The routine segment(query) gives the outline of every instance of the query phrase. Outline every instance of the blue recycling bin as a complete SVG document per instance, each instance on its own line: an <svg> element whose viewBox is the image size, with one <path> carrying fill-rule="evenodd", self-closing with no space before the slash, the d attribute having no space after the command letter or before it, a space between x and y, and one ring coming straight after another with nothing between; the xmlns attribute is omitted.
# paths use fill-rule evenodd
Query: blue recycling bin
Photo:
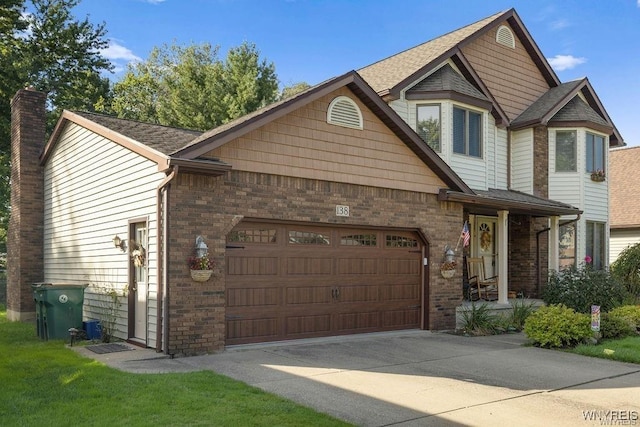
<svg viewBox="0 0 640 427"><path fill-rule="evenodd" d="M101 338L101 329L100 320L91 319L83 322L83 328L86 334L87 339L92 340L97 340Z"/></svg>

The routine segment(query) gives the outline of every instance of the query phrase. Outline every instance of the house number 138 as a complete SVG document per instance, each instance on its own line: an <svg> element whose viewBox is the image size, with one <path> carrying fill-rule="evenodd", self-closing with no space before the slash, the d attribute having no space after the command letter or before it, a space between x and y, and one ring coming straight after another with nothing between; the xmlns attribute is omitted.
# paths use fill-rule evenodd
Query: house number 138
<svg viewBox="0 0 640 427"><path fill-rule="evenodd" d="M349 206L341 205L336 205L336 216L344 217L348 217L350 216L349 211Z"/></svg>

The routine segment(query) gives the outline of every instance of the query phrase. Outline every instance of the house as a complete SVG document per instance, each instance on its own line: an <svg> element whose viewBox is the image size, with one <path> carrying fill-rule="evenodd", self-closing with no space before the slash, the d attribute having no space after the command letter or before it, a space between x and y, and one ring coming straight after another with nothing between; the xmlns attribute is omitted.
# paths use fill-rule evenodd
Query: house
<svg viewBox="0 0 640 427"><path fill-rule="evenodd" d="M623 250L640 242L640 202L637 196L637 188L633 183L640 182L640 174L637 167L640 163L640 146L628 147L609 151L609 170L607 174L610 184L610 242L609 262L613 263Z"/></svg>
<svg viewBox="0 0 640 427"><path fill-rule="evenodd" d="M606 168L606 146L623 144L588 80L560 83L513 10L493 16L361 69L326 81L295 96L203 133L137 122L91 113L65 111L44 148L44 94L31 90L20 90L12 101L12 212L10 227L8 316L15 320L33 317L31 282L86 283L85 317L99 317L103 288L128 291L116 306L115 332L118 337L173 355L202 354L236 344L414 328L442 330L455 328L455 312L463 297L463 255L485 256L487 270L499 276L498 303L506 304L509 290L536 297L548 271L606 246L594 237L607 222L607 182L591 182L589 170ZM191 279L187 259L194 254L196 245L206 245L215 265L213 276L204 283ZM450 278L440 273L449 248L459 267ZM470 248L459 244L466 220L471 226Z"/></svg>

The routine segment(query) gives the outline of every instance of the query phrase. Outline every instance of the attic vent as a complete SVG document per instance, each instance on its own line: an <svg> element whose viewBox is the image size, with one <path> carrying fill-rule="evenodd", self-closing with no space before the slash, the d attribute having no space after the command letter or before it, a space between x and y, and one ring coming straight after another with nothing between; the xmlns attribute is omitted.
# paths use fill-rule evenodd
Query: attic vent
<svg viewBox="0 0 640 427"><path fill-rule="evenodd" d="M497 43L498 43L511 48L515 48L515 39L513 34L509 27L503 25L498 28L496 35L496 39Z"/></svg>
<svg viewBox="0 0 640 427"><path fill-rule="evenodd" d="M363 121L361 111L355 102L351 99L345 96L338 96L330 103L327 114L327 123L357 129L363 129Z"/></svg>

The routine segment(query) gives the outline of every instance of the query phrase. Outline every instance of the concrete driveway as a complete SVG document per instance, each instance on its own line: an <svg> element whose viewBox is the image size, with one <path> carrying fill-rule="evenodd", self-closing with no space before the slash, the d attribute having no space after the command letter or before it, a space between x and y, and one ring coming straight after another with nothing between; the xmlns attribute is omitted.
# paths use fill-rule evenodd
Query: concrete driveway
<svg viewBox="0 0 640 427"><path fill-rule="evenodd" d="M524 346L525 336L517 334L470 338L426 331L405 331L283 343L236 347L219 354L175 359L160 358L150 350L120 353L102 356L105 363L132 372L178 372L209 369L289 399L357 425L368 426L400 426L453 425L488 426L515 425L524 426L557 425L576 426L603 425L604 421L618 420L617 424L640 425L640 365L628 364Z"/></svg>

